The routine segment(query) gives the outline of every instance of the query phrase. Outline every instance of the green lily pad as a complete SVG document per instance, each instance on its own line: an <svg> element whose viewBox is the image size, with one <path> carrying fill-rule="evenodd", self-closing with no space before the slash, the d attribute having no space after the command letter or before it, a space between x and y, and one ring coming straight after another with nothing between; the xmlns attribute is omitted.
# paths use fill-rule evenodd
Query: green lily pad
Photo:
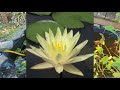
<svg viewBox="0 0 120 90"><path fill-rule="evenodd" d="M93 17L92 13L85 12L87 13L83 12L56 12L52 14L53 19L58 23L64 27L71 28L83 28L84 26L84 24L80 21L88 22L89 23L93 23Z"/></svg>
<svg viewBox="0 0 120 90"><path fill-rule="evenodd" d="M93 24L94 22L94 13L92 12L80 12L78 13L80 17L80 20L88 23Z"/></svg>
<svg viewBox="0 0 120 90"><path fill-rule="evenodd" d="M49 15L53 12L31 12L31 13L39 15Z"/></svg>
<svg viewBox="0 0 120 90"><path fill-rule="evenodd" d="M39 22L29 24L26 31L27 35L26 35L28 39L34 42L37 42L38 44L38 41L36 37L37 34L42 35L40 36L45 37L45 32L48 32L49 31L49 27L53 32L55 36L56 30L57 32L57 27L60 27L62 33L64 29L62 28L64 27L62 27L55 22L51 20L43 20L41 21L37 21Z"/></svg>

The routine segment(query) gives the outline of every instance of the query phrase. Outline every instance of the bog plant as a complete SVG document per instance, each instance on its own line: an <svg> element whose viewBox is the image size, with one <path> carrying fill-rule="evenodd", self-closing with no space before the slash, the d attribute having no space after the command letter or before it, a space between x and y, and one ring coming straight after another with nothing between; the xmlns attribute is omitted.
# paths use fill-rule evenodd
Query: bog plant
<svg viewBox="0 0 120 90"><path fill-rule="evenodd" d="M68 33L66 28L63 33L62 35L60 28L58 26L57 31L55 37L53 33L50 28L49 31L50 32L45 32L45 38L41 37L39 34L36 36L41 46L39 47L41 48L37 48L33 46L29 46L33 49L26 49L30 52L38 56L44 60L44 62L36 65L30 68L33 69L46 69L55 68L55 71L60 74L64 70L70 73L83 76L83 73L73 65L71 64L83 61L87 59L92 56L93 56L93 54L79 55L80 52L83 47L87 44L88 40L86 40L81 43L75 47L75 46L77 43L80 37L80 35L78 31L73 37L73 30L72 30Z"/></svg>
<svg viewBox="0 0 120 90"><path fill-rule="evenodd" d="M95 42L96 45L94 53L94 78L108 78L113 77L120 78L120 42L116 40L115 41L112 47L108 48L106 44L104 35L102 34L100 34L102 38L100 40L96 41ZM109 53L108 54L104 53L104 49L105 50Z"/></svg>

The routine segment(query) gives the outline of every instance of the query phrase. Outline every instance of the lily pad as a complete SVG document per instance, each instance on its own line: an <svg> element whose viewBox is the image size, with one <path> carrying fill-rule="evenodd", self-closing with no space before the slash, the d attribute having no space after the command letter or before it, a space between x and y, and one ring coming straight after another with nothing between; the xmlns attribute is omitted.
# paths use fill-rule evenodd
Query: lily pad
<svg viewBox="0 0 120 90"><path fill-rule="evenodd" d="M84 26L84 24L80 21L88 22L89 23L93 23L93 17L92 13L84 12L56 12L52 14L53 19L58 23L64 27L71 28L83 28Z"/></svg>
<svg viewBox="0 0 120 90"><path fill-rule="evenodd" d="M63 33L64 30L63 27L62 27L55 22L51 20L43 20L41 21L37 21L39 22L29 24L26 31L27 35L27 38L32 41L35 42L39 43L38 42L38 41L36 37L37 34L42 35L40 36L44 37L46 31L47 33L49 31L49 27L53 32L55 34L58 26L59 27L60 27Z"/></svg>
<svg viewBox="0 0 120 90"><path fill-rule="evenodd" d="M31 13L39 15L49 15L53 12L31 12Z"/></svg>

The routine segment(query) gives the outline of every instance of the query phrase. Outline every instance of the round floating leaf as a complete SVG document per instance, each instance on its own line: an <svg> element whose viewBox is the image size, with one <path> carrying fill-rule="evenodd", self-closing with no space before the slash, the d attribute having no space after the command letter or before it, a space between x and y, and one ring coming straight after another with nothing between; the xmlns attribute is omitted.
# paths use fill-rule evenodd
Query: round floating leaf
<svg viewBox="0 0 120 90"><path fill-rule="evenodd" d="M45 32L48 32L49 31L49 27L53 32L55 34L57 30L57 26L58 28L59 26L62 31L60 32L63 32L64 28L63 30L63 27L62 27L55 22L51 20L44 20L34 23L29 24L26 31L27 35L27 38L30 39L30 40L38 43L38 41L36 37L37 34L41 35L43 38L45 36Z"/></svg>
<svg viewBox="0 0 120 90"><path fill-rule="evenodd" d="M31 12L31 13L39 15L49 15L53 12Z"/></svg>
<svg viewBox="0 0 120 90"><path fill-rule="evenodd" d="M53 19L58 23L64 27L71 28L83 28L84 26L80 19L80 17L78 13L74 12L56 12L52 14Z"/></svg>
<svg viewBox="0 0 120 90"><path fill-rule="evenodd" d="M93 24L93 13L91 12L56 12L52 14L53 19L64 27L73 28L83 28L84 26L82 22L81 21Z"/></svg>
<svg viewBox="0 0 120 90"><path fill-rule="evenodd" d="M93 12L79 12L78 15L79 13L80 20L88 23L93 24L94 20L93 22L94 18L94 16Z"/></svg>

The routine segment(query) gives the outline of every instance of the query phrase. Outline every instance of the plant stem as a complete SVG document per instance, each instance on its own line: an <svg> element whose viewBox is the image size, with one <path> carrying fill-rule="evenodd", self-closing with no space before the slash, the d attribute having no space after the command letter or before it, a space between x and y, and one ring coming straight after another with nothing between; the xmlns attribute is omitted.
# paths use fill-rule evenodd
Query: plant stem
<svg viewBox="0 0 120 90"><path fill-rule="evenodd" d="M104 70L102 70L100 64L98 65L100 70L102 73L104 77L105 79L106 77L104 73Z"/></svg>
<svg viewBox="0 0 120 90"><path fill-rule="evenodd" d="M60 73L60 78L64 78L62 76L62 73Z"/></svg>
<svg viewBox="0 0 120 90"><path fill-rule="evenodd" d="M119 42L119 49L120 51L120 40ZM119 51L119 56L120 56L120 52Z"/></svg>
<svg viewBox="0 0 120 90"><path fill-rule="evenodd" d="M115 53L113 53L115 52L111 50L112 53L117 56L120 57L120 56Z"/></svg>
<svg viewBox="0 0 120 90"><path fill-rule="evenodd" d="M104 45L108 52L111 57L111 54L109 50L106 45Z"/></svg>
<svg viewBox="0 0 120 90"><path fill-rule="evenodd" d="M112 68L116 70L116 71L120 73L120 71L114 67L112 65Z"/></svg>

